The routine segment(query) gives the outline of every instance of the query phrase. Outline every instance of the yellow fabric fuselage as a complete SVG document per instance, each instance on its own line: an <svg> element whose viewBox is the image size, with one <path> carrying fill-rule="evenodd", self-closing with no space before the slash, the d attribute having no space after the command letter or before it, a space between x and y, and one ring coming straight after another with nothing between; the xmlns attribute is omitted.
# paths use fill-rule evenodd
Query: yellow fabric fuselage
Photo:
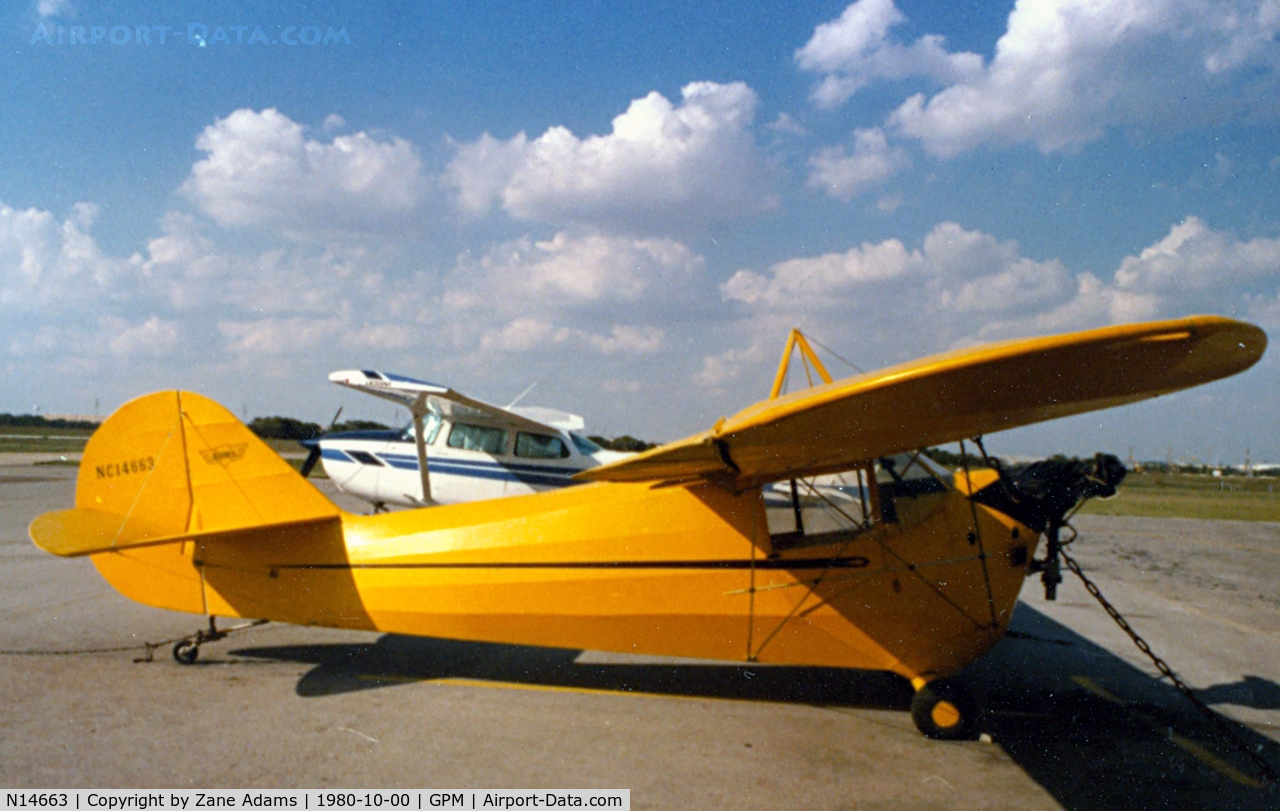
<svg viewBox="0 0 1280 811"><path fill-rule="evenodd" d="M951 674L984 652L1003 635L1033 552L1036 534L1002 514L972 504L955 489L934 496L928 513L907 527L887 523L819 545L778 552L772 548L759 489L735 493L711 483L681 487L597 483L552 493L373 516L349 515L255 531L252 541L231 536L93 554L98 570L121 592L143 603L189 612L453 638L731 660L891 670L918 683Z"/></svg>

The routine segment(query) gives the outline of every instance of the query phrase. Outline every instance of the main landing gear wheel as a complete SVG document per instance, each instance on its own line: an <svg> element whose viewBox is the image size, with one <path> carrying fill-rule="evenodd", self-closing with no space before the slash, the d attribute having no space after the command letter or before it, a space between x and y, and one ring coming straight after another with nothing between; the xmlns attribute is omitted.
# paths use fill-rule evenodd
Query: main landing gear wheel
<svg viewBox="0 0 1280 811"><path fill-rule="evenodd" d="M920 731L927 737L944 740L972 739L976 730L977 716L977 704L968 690L957 682L946 680L938 680L929 683L916 691L911 703L912 719Z"/></svg>

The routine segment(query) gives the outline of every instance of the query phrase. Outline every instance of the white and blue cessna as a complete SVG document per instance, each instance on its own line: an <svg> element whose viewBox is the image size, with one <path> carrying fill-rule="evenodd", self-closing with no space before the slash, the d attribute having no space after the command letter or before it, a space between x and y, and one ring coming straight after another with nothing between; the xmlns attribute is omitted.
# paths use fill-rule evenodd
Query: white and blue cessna
<svg viewBox="0 0 1280 811"><path fill-rule="evenodd" d="M602 449L580 433L585 427L583 417L551 409L532 407L500 407L463 395L448 387L388 373L356 370L333 372L330 381L402 404L412 413L412 423L403 430L358 431L329 434L301 443L311 450L302 472L307 474L319 459L327 475L342 491L372 503L377 511L390 505L417 507L527 494L568 486L574 473L631 455Z"/></svg>

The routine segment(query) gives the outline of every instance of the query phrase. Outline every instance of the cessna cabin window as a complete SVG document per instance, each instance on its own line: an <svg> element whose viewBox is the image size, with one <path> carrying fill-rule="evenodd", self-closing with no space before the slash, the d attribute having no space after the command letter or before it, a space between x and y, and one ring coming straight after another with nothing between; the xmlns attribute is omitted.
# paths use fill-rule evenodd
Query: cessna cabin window
<svg viewBox="0 0 1280 811"><path fill-rule="evenodd" d="M503 429L499 428L461 423L455 423L452 428L447 443L449 447L486 453L492 455L500 455L505 452L506 444L506 433Z"/></svg>
<svg viewBox="0 0 1280 811"><path fill-rule="evenodd" d="M560 437L522 432L518 432L516 437L515 450L515 456L525 458L546 459L567 458L570 454L569 449Z"/></svg>
<svg viewBox="0 0 1280 811"><path fill-rule="evenodd" d="M589 456L603 449L599 445L579 434L575 433L569 433L570 438L581 454L585 456Z"/></svg>
<svg viewBox="0 0 1280 811"><path fill-rule="evenodd" d="M347 454L361 464L377 467L382 467L386 465L383 462L373 455L367 452L358 450L346 450Z"/></svg>

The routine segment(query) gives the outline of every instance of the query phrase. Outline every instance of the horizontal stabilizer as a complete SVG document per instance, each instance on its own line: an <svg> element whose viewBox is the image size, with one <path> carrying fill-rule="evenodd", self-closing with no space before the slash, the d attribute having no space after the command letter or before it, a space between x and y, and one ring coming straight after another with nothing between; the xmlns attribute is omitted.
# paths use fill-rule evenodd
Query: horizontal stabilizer
<svg viewBox="0 0 1280 811"><path fill-rule="evenodd" d="M275 524L262 524L244 528L207 532L185 532L173 535L126 535L127 523L124 517L100 511L76 508L41 514L29 525L29 534L33 542L44 551L63 557L74 557L146 546L153 546L190 540L234 540L236 535L277 526L297 527L314 522L310 520L298 520ZM335 517L312 519L319 522L339 520Z"/></svg>
<svg viewBox="0 0 1280 811"><path fill-rule="evenodd" d="M67 509L43 514L35 519L29 527L29 535L34 543L47 552L61 556L72 557L115 548L123 522L121 516L101 511L85 509Z"/></svg>
<svg viewBox="0 0 1280 811"><path fill-rule="evenodd" d="M717 424L714 429L575 476L581 480L632 482L675 482L705 478L727 480L739 487L845 469L865 460L1043 421L1134 402L1227 377L1251 367L1262 355L1268 339L1259 327L1221 317L1199 316L1176 320L1129 325L981 346L931 357L763 401Z"/></svg>

